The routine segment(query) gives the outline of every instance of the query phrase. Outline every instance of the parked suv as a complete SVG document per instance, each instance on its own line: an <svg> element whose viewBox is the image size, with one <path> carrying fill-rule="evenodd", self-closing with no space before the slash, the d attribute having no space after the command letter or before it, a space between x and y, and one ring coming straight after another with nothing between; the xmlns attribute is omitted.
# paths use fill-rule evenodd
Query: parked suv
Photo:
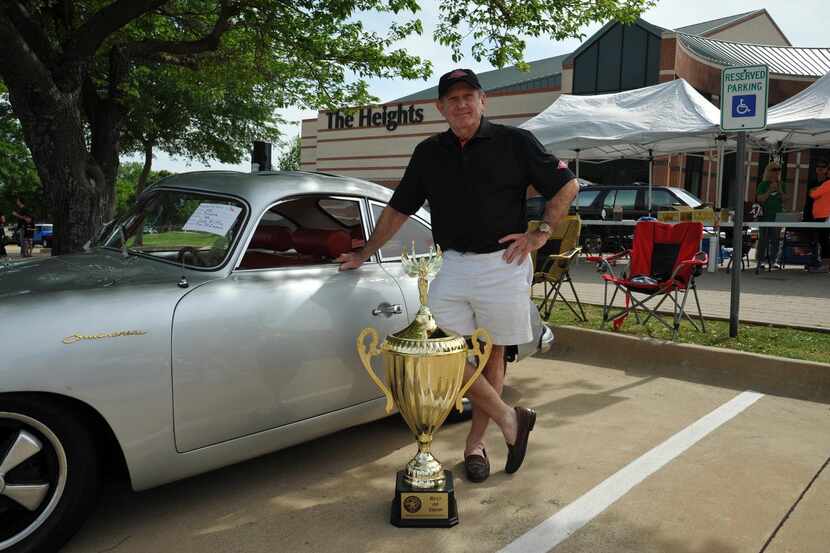
<svg viewBox="0 0 830 553"><path fill-rule="evenodd" d="M651 200L651 213L648 207L648 184L636 183L631 185L593 185L582 187L575 202L571 207L571 213L578 212L583 220L615 220L615 212L625 220L636 220L643 216L656 215L657 211L674 209L678 207L699 208L703 203L699 198L684 189L675 187L653 186ZM633 230L631 226L594 226L588 225L583 228L581 242L585 251L597 253L601 251L617 251L630 247Z"/></svg>
<svg viewBox="0 0 830 553"><path fill-rule="evenodd" d="M36 223L33 239L33 244L39 244L45 247L50 247L54 238L53 229L53 225L48 223Z"/></svg>

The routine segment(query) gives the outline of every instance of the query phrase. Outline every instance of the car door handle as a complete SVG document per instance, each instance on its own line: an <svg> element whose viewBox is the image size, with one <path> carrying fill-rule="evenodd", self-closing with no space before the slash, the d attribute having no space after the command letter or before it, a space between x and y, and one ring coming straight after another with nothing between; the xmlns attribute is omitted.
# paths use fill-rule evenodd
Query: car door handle
<svg viewBox="0 0 830 553"><path fill-rule="evenodd" d="M403 309L402 305L398 304L390 304L384 301L371 311L373 316L378 316L382 314L387 317L391 317L392 315L401 314L403 313Z"/></svg>

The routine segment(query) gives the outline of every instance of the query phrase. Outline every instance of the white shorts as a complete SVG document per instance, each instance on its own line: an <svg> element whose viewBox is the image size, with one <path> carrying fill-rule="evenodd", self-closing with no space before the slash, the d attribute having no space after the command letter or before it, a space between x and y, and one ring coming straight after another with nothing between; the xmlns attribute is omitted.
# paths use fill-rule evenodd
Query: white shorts
<svg viewBox="0 0 830 553"><path fill-rule="evenodd" d="M491 335L495 345L517 345L533 341L530 294L533 275L531 259L527 259L520 265L515 262L509 264L502 258L504 250L485 254L461 253L450 250L444 252L443 266L429 287L429 307L438 325L446 330L452 331L464 336L470 336L479 327L485 328Z"/></svg>

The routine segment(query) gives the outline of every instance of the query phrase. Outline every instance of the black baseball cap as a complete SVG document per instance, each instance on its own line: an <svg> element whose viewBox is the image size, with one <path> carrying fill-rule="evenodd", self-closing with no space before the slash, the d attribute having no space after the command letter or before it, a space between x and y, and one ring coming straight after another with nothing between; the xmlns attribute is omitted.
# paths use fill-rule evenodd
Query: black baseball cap
<svg viewBox="0 0 830 553"><path fill-rule="evenodd" d="M444 96L453 85L459 82L464 82L474 88L481 90L482 88L478 79L474 72L468 69L455 69L441 76L438 85L438 97L440 98Z"/></svg>

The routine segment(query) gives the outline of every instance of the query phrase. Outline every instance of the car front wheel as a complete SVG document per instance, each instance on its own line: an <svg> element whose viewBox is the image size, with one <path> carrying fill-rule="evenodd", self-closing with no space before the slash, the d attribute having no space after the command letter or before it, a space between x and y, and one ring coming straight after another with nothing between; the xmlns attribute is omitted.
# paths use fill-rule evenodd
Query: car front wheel
<svg viewBox="0 0 830 553"><path fill-rule="evenodd" d="M55 552L79 529L95 502L98 488L98 463L93 441L81 421L69 411L37 397L24 396L0 397L0 521L0 552L17 553Z"/></svg>

